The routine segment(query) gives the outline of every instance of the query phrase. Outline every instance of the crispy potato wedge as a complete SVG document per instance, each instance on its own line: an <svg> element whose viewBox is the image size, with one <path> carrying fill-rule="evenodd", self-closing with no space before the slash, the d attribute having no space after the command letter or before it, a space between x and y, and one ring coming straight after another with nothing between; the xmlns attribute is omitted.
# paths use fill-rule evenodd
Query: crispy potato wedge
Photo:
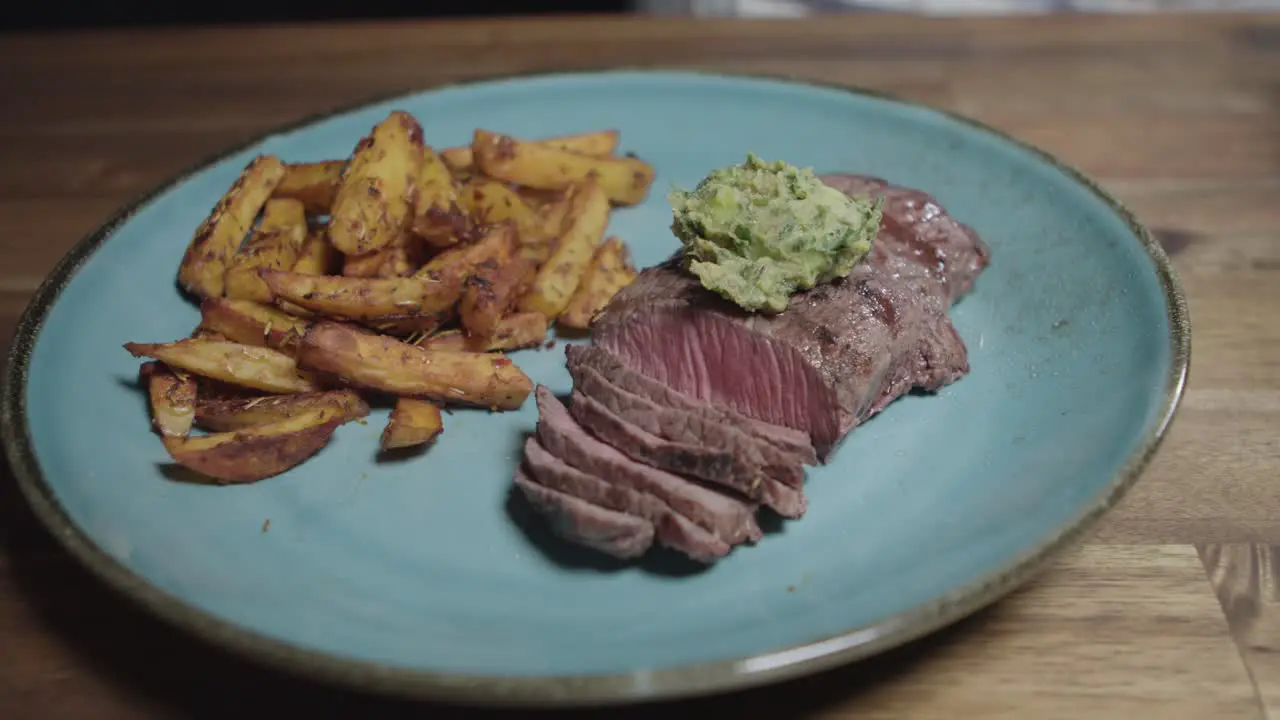
<svg viewBox="0 0 1280 720"><path fill-rule="evenodd" d="M439 406L429 401L413 398L397 398L397 400L382 434L380 444L383 451L417 446L427 444L440 435L443 429L443 420Z"/></svg>
<svg viewBox="0 0 1280 720"><path fill-rule="evenodd" d="M543 222L541 217L526 204L519 194L500 182L485 178L478 178L469 182L464 186L460 195L460 203L477 225L484 226L510 221L514 223L519 233L522 243L527 236L532 241L541 240L543 235Z"/></svg>
<svg viewBox="0 0 1280 720"><path fill-rule="evenodd" d="M178 283L188 292L202 298L222 295L224 290L224 277L226 269L243 242L263 206L285 174L284 165L273 155L260 155L248 163L235 182L198 227L185 252L178 271Z"/></svg>
<svg viewBox="0 0 1280 720"><path fill-rule="evenodd" d="M318 408L332 408L344 422L365 417L371 412L368 404L359 394L352 390L325 391L246 398L199 399L194 405L194 419L196 424L207 430L217 432L228 432L277 423Z"/></svg>
<svg viewBox="0 0 1280 720"><path fill-rule="evenodd" d="M269 348L226 341L185 339L169 343L127 343L123 347L136 357L150 357L176 369L183 370L234 385L274 393L291 393L317 390L315 382L309 374L301 372L291 356Z"/></svg>
<svg viewBox="0 0 1280 720"><path fill-rule="evenodd" d="M480 353L431 351L387 336L362 331L351 326L330 322L318 322L309 329L299 348L299 361L305 368L334 375L350 385L404 396L507 410L519 408L532 390L532 381L505 356Z"/></svg>
<svg viewBox="0 0 1280 720"><path fill-rule="evenodd" d="M190 433L193 423L197 398L197 385L194 377L184 373L176 373L161 363L150 360L140 367L140 378L146 385L148 390L153 426L160 435L170 437L185 437Z"/></svg>
<svg viewBox="0 0 1280 720"><path fill-rule="evenodd" d="M314 313L346 319L363 320L412 315L424 316L443 312L453 307L461 293L463 279L459 278L435 278L421 275L399 278L359 278L335 276L317 276L263 270L262 275L275 298L286 300Z"/></svg>
<svg viewBox="0 0 1280 720"><path fill-rule="evenodd" d="M208 298L201 303L201 328L218 333L223 338L240 344L266 347L292 355L296 349L297 342L305 332L309 322L270 306L251 301L222 298Z"/></svg>
<svg viewBox="0 0 1280 720"><path fill-rule="evenodd" d="M641 159L629 157L614 157L598 158L574 153L540 144L524 142L508 136L476 129L472 146L475 164L486 176L536 189L560 189L579 183L594 175L610 201L622 205L632 205L644 201L655 176L653 167Z"/></svg>
<svg viewBox="0 0 1280 720"><path fill-rule="evenodd" d="M589 328L593 319L608 303L616 293L635 279L638 274L630 261L628 250L618 237L610 237L596 249L578 287L565 309L557 319L560 324L570 328L585 330Z"/></svg>
<svg viewBox="0 0 1280 720"><path fill-rule="evenodd" d="M424 337L431 334L450 321L453 317L452 310L424 315L408 315L381 317L376 319L364 321L362 324L382 333L406 339L412 343L414 339Z"/></svg>
<svg viewBox="0 0 1280 720"><path fill-rule="evenodd" d="M291 199L270 199L265 205L259 227L253 231L241 250L232 258L232 265L226 270L224 293L226 297L270 303L271 294L257 273L260 268L289 270L296 263L299 251L306 237L307 227L302 202Z"/></svg>
<svg viewBox="0 0 1280 720"><path fill-rule="evenodd" d="M415 190L422 169L424 145L421 127L413 116L403 111L393 111L358 144L343 171L331 210L328 239L338 250L347 255L365 255L393 244L407 231L412 220Z"/></svg>
<svg viewBox="0 0 1280 720"><path fill-rule="evenodd" d="M519 306L520 310L538 312L549 318L558 317L565 309L580 283L581 278L602 238L609 219L609 203L601 187L590 179L575 188L565 220L565 229L551 256L539 269L528 293L524 295Z"/></svg>
<svg viewBox="0 0 1280 720"><path fill-rule="evenodd" d="M346 164L346 160L331 160L318 162L285 164L285 175L273 192L273 197L293 199L302 203L307 213L317 215L329 214L340 183L342 171Z"/></svg>
<svg viewBox="0 0 1280 720"><path fill-rule="evenodd" d="M533 140L527 141L536 144L543 145L583 155L603 157L613 154L618 146L619 134L616 129L598 131ZM464 146L445 149L440 153L443 160L450 170L459 173L473 171L473 156L471 147Z"/></svg>
<svg viewBox="0 0 1280 720"><path fill-rule="evenodd" d="M513 225L503 224L490 229L485 236L475 243L449 249L433 258L415 273L412 277L424 280L432 284L439 294L452 293L455 301L460 297L465 282L482 263L493 262L500 264L509 260L517 243L517 233Z"/></svg>
<svg viewBox="0 0 1280 720"><path fill-rule="evenodd" d="M453 351L457 352L468 351L467 339L462 330L452 329L439 332L423 338L414 344L429 350Z"/></svg>
<svg viewBox="0 0 1280 720"><path fill-rule="evenodd" d="M327 444L337 427L345 422L339 410L321 407L301 412L279 422L228 432L182 438L163 438L166 450L175 462L219 484L248 483L272 477L298 465L315 454Z"/></svg>
<svg viewBox="0 0 1280 720"><path fill-rule="evenodd" d="M417 200L412 228L414 233L433 247L441 248L451 246L470 237L471 218L459 204L459 195L455 180L441 158L429 147L424 147L422 168L417 187Z"/></svg>
<svg viewBox="0 0 1280 720"><path fill-rule="evenodd" d="M294 273L314 275L326 275L331 273L337 265L337 261L340 255L327 239L326 229L319 229L308 234L301 247L296 261L291 269Z"/></svg>
<svg viewBox="0 0 1280 720"><path fill-rule="evenodd" d="M489 352L499 350L512 350L537 346L545 340L550 321L539 312L520 312L505 316L498 321L487 336L472 335L467 338L467 349L474 352Z"/></svg>
<svg viewBox="0 0 1280 720"><path fill-rule="evenodd" d="M469 335L487 337L492 333L499 320L515 305L521 294L530 286L536 275L538 268L536 260L518 255L505 262L488 261L478 266L476 271L466 282L458 307L458 314L463 327Z"/></svg>

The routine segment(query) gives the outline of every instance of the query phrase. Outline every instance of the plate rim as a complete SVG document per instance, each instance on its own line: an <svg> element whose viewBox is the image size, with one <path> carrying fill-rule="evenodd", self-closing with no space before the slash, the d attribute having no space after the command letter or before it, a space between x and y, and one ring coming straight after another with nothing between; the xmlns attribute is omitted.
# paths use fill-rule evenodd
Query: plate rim
<svg viewBox="0 0 1280 720"><path fill-rule="evenodd" d="M977 120L943 108L855 85L816 80L795 74L717 71L676 67L611 66L564 68L479 76L381 94L319 112L273 128L189 165L117 209L105 222L77 242L55 265L29 300L16 328L0 387L0 438L16 481L36 517L66 551L106 585L170 625L246 659L292 674L357 690L395 696L496 707L553 707L598 706L677 699L744 689L802 677L861 660L915 640L950 625L995 602L1043 571L1058 553L1082 541L1099 518L1129 491L1160 447L1179 409L1189 375L1192 327L1184 291L1166 252L1134 214L1095 180L1050 153ZM1156 272L1167 308L1171 362L1163 384L1160 410L1096 499L1000 568L926 602L825 638L742 657L606 675L505 676L457 674L385 665L377 662L346 658L270 637L201 609L157 587L107 553L66 513L39 467L25 411L30 357L50 310L84 263L139 211L192 176L272 138L375 105L452 88L462 89L530 79L586 79L615 74L763 82L872 98L942 116L1022 149L1088 190L1124 222Z"/></svg>

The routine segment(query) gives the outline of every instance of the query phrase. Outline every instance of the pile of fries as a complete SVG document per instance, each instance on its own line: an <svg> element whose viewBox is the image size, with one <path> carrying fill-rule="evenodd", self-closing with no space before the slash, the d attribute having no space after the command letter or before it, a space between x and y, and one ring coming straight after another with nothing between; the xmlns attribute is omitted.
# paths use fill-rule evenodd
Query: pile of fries
<svg viewBox="0 0 1280 720"><path fill-rule="evenodd" d="M394 110L342 160L287 165L269 154L253 159L195 232L178 270L178 284L200 302L201 322L190 337L169 343L126 343L127 351L145 359L140 376L149 393L154 426L173 460L214 484L263 480L302 463L326 445L339 424L363 420L379 398L395 403L381 438L382 450L426 446L443 431L441 407L457 404L505 411L522 406L533 383L504 353L542 345L552 324L581 331L636 273L622 240L604 236L612 208L642 202L655 178L652 166L633 156L617 156L618 132L606 131L529 141L478 129L470 146L432 150L414 116Z"/></svg>

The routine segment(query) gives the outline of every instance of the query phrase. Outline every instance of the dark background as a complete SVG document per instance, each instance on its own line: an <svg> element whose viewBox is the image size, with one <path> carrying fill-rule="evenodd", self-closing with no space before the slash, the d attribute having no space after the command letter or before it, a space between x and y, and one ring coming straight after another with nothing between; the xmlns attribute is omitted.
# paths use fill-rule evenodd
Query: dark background
<svg viewBox="0 0 1280 720"><path fill-rule="evenodd" d="M338 3L308 2L301 0L262 0L258 2L236 2L176 0L164 3L134 2L77 2L73 0L16 0L0 11L0 30L44 30L111 27L130 27L257 22L303 22L335 20L451 17L499 15L530 15L564 13L617 13L630 11L631 0L549 0L516 2L492 0L419 0L415 1L371 0Z"/></svg>

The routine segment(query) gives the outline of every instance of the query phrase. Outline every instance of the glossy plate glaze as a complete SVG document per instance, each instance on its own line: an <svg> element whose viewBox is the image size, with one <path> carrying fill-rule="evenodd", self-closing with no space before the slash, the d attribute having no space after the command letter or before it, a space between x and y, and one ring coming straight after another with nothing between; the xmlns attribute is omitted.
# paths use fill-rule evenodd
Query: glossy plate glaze
<svg viewBox="0 0 1280 720"><path fill-rule="evenodd" d="M1190 352L1184 303L1163 252L1127 212L1081 175L988 129L936 111L854 91L778 80L681 73L620 71L528 77L441 88L335 114L268 137L188 173L122 214L71 252L41 289L22 323L8 369L3 424L5 444L24 490L43 522L90 568L161 616L217 642L295 671L387 692L503 704L605 703L696 694L775 681L868 656L950 623L1009 592L1107 509L1132 483L1158 444L1181 395ZM991 243L994 263L952 313L970 352L973 373L935 397L905 397L851 436L829 465L809 471L809 514L698 574L660 555L634 566L611 562L552 539L508 491L518 447L537 417L531 400L518 413L453 412L439 444L419 458L394 464L374 461L384 412L339 429L333 443L313 460L280 477L243 487L205 487L172 481L135 380L139 363L120 347L126 341L169 341L189 334L199 315L174 289L174 271L195 227L253 154L267 151L292 162L344 157L363 133L395 107L413 112L433 145L464 144L477 125L531 138L608 127L620 129L624 147L654 162L660 177L646 204L616 212L610 230L627 240L642 267L673 251L665 192L672 182L688 187L713 167L740 161L748 151L825 171L865 172L929 191ZM529 375L559 392L570 388L561 345L513 356Z"/></svg>

